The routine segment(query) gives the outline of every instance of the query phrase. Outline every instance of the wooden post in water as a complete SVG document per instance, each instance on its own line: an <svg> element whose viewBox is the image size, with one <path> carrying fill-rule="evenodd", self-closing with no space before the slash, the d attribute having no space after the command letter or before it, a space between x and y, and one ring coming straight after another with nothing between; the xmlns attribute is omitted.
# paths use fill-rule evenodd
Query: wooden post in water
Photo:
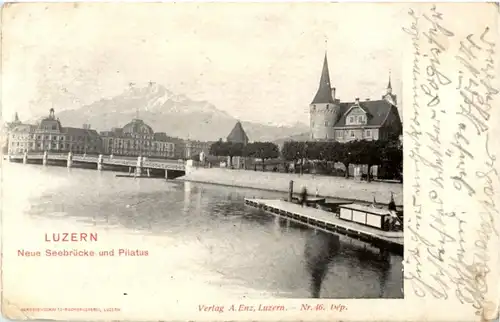
<svg viewBox="0 0 500 322"><path fill-rule="evenodd" d="M293 201L293 180L290 180L289 185L288 197L288 201L291 202Z"/></svg>

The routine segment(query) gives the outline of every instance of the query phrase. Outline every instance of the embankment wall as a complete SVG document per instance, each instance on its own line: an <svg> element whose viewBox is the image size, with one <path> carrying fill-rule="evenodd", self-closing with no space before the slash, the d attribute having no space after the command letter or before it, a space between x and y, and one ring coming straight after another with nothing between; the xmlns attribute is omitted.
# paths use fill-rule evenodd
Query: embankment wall
<svg viewBox="0 0 500 322"><path fill-rule="evenodd" d="M197 168L193 167L186 172L186 175L176 179L180 180L225 185L238 187L287 192L290 180L294 180L294 193L299 193L303 187L306 187L310 195L314 195L318 190L318 195L325 197L333 197L345 199L365 201L371 202L375 196L377 203L389 203L392 191L394 194L394 200L397 205L403 205L403 185L398 183L358 181L358 179L338 177L322 176L306 174L295 174L268 172L234 169L208 168Z"/></svg>

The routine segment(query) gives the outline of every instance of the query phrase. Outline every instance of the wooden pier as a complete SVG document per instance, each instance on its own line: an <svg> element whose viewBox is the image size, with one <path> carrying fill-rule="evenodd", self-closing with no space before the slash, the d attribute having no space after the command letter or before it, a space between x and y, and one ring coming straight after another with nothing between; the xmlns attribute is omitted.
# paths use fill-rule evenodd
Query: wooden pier
<svg viewBox="0 0 500 322"><path fill-rule="evenodd" d="M402 232L390 231L385 231L338 218L337 214L310 207L306 207L282 200L277 200L255 199L245 198L245 204L296 222L301 223L310 227L332 233L338 233L369 243L382 249L391 251L398 254L403 255L403 246L404 238Z"/></svg>

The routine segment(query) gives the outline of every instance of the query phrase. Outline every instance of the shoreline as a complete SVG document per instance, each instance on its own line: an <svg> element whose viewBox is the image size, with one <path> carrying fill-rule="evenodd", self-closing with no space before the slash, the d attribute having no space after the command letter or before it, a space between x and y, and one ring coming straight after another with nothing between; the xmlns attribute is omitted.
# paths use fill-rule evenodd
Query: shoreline
<svg viewBox="0 0 500 322"><path fill-rule="evenodd" d="M267 172L257 172L250 170L236 170L213 168L194 168L183 176L177 178L172 181L185 182L190 182L240 188L250 189L263 191L283 193L287 194L290 180L294 180L294 195L299 194L303 186L306 187L310 196L315 195L315 189L310 187L316 187L319 191L317 197L338 199L366 203L372 203L375 197L377 204L388 204L390 200L390 192L393 191L396 206L403 207L402 197L403 191L403 184L373 182L369 183L356 181L338 177L319 176L290 174Z"/></svg>
<svg viewBox="0 0 500 322"><path fill-rule="evenodd" d="M285 191L267 188L260 188L245 186L232 185L223 183L200 181L188 179L184 179L183 176L169 181L176 182L191 182L201 184L206 184L219 186L226 187L240 188L245 189L262 191L267 192L282 193L286 194L289 191ZM332 196L318 194L317 197L322 198L327 198L343 200L355 202L370 203L372 202L358 199L347 198ZM397 207L403 207L403 205L395 203ZM298 195L301 193L294 191L293 194ZM377 202L377 204L383 204L378 202ZM309 196L313 196L310 193Z"/></svg>

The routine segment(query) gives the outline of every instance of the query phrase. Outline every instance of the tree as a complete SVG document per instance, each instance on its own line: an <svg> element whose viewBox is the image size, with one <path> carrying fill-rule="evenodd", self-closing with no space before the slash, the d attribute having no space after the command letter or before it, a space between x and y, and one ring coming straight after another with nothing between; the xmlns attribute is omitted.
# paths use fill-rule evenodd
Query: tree
<svg viewBox="0 0 500 322"><path fill-rule="evenodd" d="M228 154L227 145L221 140L219 140L211 145L210 148L210 154L216 156L227 156Z"/></svg>
<svg viewBox="0 0 500 322"><path fill-rule="evenodd" d="M383 146L381 150L381 161L385 166L386 169L394 175L392 176L398 177L402 181L403 161L403 148L399 138L396 140L390 140L382 142Z"/></svg>
<svg viewBox="0 0 500 322"><path fill-rule="evenodd" d="M245 146L244 151L244 155L251 157L256 158L262 159L262 164L264 172L265 170L265 160L268 159L278 158L280 156L280 152L278 146L271 142L255 142L249 144Z"/></svg>
<svg viewBox="0 0 500 322"><path fill-rule="evenodd" d="M303 142L293 141L289 141L284 143L281 153L282 156L285 160L294 162L293 163L295 168L298 162L302 157L303 151Z"/></svg>
<svg viewBox="0 0 500 322"><path fill-rule="evenodd" d="M358 153L354 150L360 147L356 145L356 141L350 141L352 142L340 143L335 146L335 153L337 161L341 163L345 166L345 177L348 178L349 176L349 165L356 162L357 154Z"/></svg>
<svg viewBox="0 0 500 322"><path fill-rule="evenodd" d="M228 146L227 151L228 149L229 162L229 166L232 167L232 160L234 156L243 156L244 146L244 144L242 143L237 143L227 142Z"/></svg>
<svg viewBox="0 0 500 322"><path fill-rule="evenodd" d="M229 165L231 168L232 164L232 158L235 156L242 156L243 154L243 150L244 146L242 143L222 142L222 140L219 140L219 141L212 144L210 148L210 153L211 155L220 156L228 156L229 158Z"/></svg>
<svg viewBox="0 0 500 322"><path fill-rule="evenodd" d="M363 140L356 142L357 146L354 150L355 155L356 163L361 164L366 164L368 169L367 177L367 181L370 182L371 180L371 170L372 166L376 165L380 165L382 162L382 150L384 146L384 141L371 141Z"/></svg>

